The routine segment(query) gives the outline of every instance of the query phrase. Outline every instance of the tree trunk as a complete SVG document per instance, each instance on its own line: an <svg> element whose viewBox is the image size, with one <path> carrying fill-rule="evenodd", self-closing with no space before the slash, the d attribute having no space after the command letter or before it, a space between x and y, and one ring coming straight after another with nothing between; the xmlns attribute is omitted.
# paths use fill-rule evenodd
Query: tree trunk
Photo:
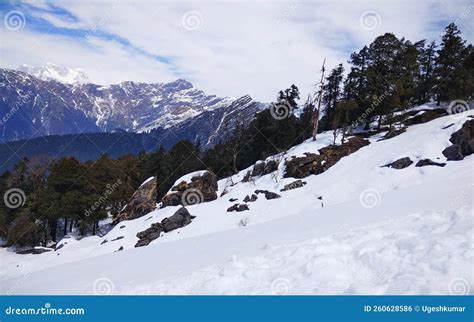
<svg viewBox="0 0 474 322"><path fill-rule="evenodd" d="M96 233L96 222L94 221L93 225L93 229L92 234L95 235Z"/></svg>
<svg viewBox="0 0 474 322"><path fill-rule="evenodd" d="M66 236L67 234L68 223L68 219L66 218L65 217L65 221L63 229L63 235Z"/></svg>
<svg viewBox="0 0 474 322"><path fill-rule="evenodd" d="M69 227L69 232L72 232L74 220L71 220Z"/></svg>
<svg viewBox="0 0 474 322"><path fill-rule="evenodd" d="M55 219L56 220L51 220L50 225L50 231L51 237L53 242L56 242L57 224L57 220Z"/></svg>
<svg viewBox="0 0 474 322"><path fill-rule="evenodd" d="M319 110L316 110L313 115L313 127L312 134L313 142L314 140L315 142L318 129L319 119Z"/></svg>

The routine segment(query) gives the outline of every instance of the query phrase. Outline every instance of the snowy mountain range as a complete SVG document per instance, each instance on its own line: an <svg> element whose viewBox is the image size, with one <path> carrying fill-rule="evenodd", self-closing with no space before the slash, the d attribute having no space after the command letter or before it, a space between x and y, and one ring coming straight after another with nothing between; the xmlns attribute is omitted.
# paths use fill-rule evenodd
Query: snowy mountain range
<svg viewBox="0 0 474 322"><path fill-rule="evenodd" d="M24 64L19 67L18 70L27 73L36 77L43 80L55 80L67 84L83 84L90 83L89 77L85 73L82 69L78 68L71 68L60 66L50 62L48 62L43 66L37 67L31 66Z"/></svg>
<svg viewBox="0 0 474 322"><path fill-rule="evenodd" d="M104 86L88 83L86 75L80 69L69 69L49 63L44 67L38 68L23 66L20 70L0 69L0 120L0 141L4 142L50 135L102 132L112 132L118 130L133 132L148 132L156 129L183 134L189 139L202 142L205 147L215 143L212 138L221 125L230 120L229 115L240 115L246 120L253 117L256 112L263 109L265 105L255 101L247 94L237 99L206 94L184 79L179 79L173 82L149 84L128 81L108 86Z"/></svg>
<svg viewBox="0 0 474 322"><path fill-rule="evenodd" d="M464 135L464 146L472 153L473 110L453 115L427 117L421 124L413 123L395 136L386 136L386 131L367 136L367 145L341 159L323 173L307 176L297 185L294 178L288 176L288 161L321 153L322 149L341 146L340 136L333 147L333 133L328 131L291 148L285 153L269 157L231 177L218 181L216 200L186 206L193 219L186 225L162 234L144 247L135 247L140 236L174 214L181 206L160 208L135 219L122 221L104 236L91 236L76 240L72 237L61 240L54 250L38 255L19 255L1 248L2 264L0 289L3 294L174 294L271 294L275 295L302 294L453 294L460 295L473 294L474 276L472 268L473 204L473 153L457 161L447 157L445 151ZM430 114L430 106L423 106L407 112L407 120ZM277 163L272 173L254 171L262 161ZM236 203L247 205L241 212L229 212L229 208ZM179 183L201 173L191 173L175 182ZM269 191L280 196L270 198L260 191ZM252 180L244 179L252 172ZM402 166L395 162L405 160Z"/></svg>

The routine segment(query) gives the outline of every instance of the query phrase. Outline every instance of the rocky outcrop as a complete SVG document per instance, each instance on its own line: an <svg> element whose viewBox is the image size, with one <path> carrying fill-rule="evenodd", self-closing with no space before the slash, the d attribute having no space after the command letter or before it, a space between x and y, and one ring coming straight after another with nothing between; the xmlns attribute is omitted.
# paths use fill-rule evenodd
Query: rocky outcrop
<svg viewBox="0 0 474 322"><path fill-rule="evenodd" d="M443 155L447 158L448 161L454 161L463 159L474 152L474 120L467 120L463 125L461 129L455 132L451 135L450 142L454 144L448 147L442 151Z"/></svg>
<svg viewBox="0 0 474 322"><path fill-rule="evenodd" d="M387 167L395 169L403 169L411 165L414 162L408 157L403 157L405 158L401 158L391 163L387 164L381 167Z"/></svg>
<svg viewBox="0 0 474 322"><path fill-rule="evenodd" d="M218 188L216 175L207 171L202 174L191 178L191 182L182 181L171 189L169 193L162 198L162 207L182 205L186 206L211 201L217 199L217 192Z"/></svg>
<svg viewBox="0 0 474 322"><path fill-rule="evenodd" d="M443 167L447 164L445 163L441 163L435 162L429 159L425 159L418 161L415 166L416 167L432 166L436 166Z"/></svg>
<svg viewBox="0 0 474 322"><path fill-rule="evenodd" d="M258 194L262 193L264 194L266 199L269 200L276 199L282 197L279 194L265 190L257 190L256 189L255 194L259 195Z"/></svg>
<svg viewBox="0 0 474 322"><path fill-rule="evenodd" d="M234 205L228 208L227 211L228 212L240 212L244 211L249 210L249 209L248 205L244 204L234 204Z"/></svg>
<svg viewBox="0 0 474 322"><path fill-rule="evenodd" d="M305 157L297 157L285 162L286 170L284 177L304 178L310 175L314 174L316 175L324 172L338 162L342 158L355 152L361 148L369 144L369 141L358 136L355 136L342 145L330 146L325 147L319 150L319 154L309 153L305 153Z"/></svg>
<svg viewBox="0 0 474 322"><path fill-rule="evenodd" d="M150 228L140 232L136 235L139 239L139 240L134 247L139 247L146 246L154 240L160 237L162 232L166 233L185 226L191 223L191 222L195 217L190 215L188 211L185 207L181 207L179 210L174 213L171 217L163 219L160 223L153 223Z"/></svg>
<svg viewBox="0 0 474 322"><path fill-rule="evenodd" d="M156 209L156 200L157 196L156 185L156 178L154 177L149 179L144 183L135 191L130 200L123 210L114 218L113 223L115 225L124 220L130 220L138 218L143 216Z"/></svg>
<svg viewBox="0 0 474 322"><path fill-rule="evenodd" d="M307 183L301 180L296 180L289 184L285 185L283 189L280 190L281 192L295 189L303 187L303 186Z"/></svg>

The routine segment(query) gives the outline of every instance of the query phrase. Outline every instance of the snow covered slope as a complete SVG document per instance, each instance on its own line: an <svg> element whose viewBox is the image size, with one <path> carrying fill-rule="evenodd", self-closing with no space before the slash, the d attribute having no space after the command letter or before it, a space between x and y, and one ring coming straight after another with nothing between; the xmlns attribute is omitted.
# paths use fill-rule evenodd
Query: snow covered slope
<svg viewBox="0 0 474 322"><path fill-rule="evenodd" d="M187 207L195 218L188 226L165 234L146 247L134 248L137 233L175 212L179 207L165 207L135 220L122 222L104 237L90 237L80 240L66 239L61 242L64 246L57 251L36 255L19 255L1 249L0 292L10 294L454 294L473 294L474 276L473 224L474 154L461 161L447 161L440 151L450 145L449 137L474 115L474 110L462 114L442 117L430 122L409 127L405 133L387 140L378 141L383 133L370 137L371 144L346 157L322 174L305 178L307 184L301 188L280 192L284 185L293 182L293 178L283 178L284 160L332 144L332 133L322 133L316 142L307 141L274 158L280 162L278 172L266 175L248 183L239 183L247 169L232 178L219 181L219 194L226 189L228 193L214 201ZM282 195L280 199L266 200L260 193L258 200L249 204L250 211L228 213L226 209L233 204L229 199L238 197L238 202L257 189L265 189ZM381 166L403 157L409 157L415 161L428 158L438 162L447 162L446 166L410 167L400 170Z"/></svg>

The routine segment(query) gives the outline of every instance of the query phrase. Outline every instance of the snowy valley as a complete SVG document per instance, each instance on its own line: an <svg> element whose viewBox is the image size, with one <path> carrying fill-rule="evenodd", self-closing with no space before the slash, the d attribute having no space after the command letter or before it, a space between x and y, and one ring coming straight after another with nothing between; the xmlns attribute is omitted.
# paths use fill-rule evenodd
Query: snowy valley
<svg viewBox="0 0 474 322"><path fill-rule="evenodd" d="M161 234L145 246L135 247L139 239L136 235L177 212L181 205L161 207L136 219L119 221L106 235L85 237L81 239L65 238L58 242L55 250L36 255L18 255L4 248L0 249L2 261L0 276L0 287L3 294L289 294L465 294L466 290L472 294L474 282L473 205L474 159L472 154L456 161L447 160L442 151L452 145L451 136L474 119L474 110L450 114L408 126L405 132L387 139L386 132L359 134L370 142L338 161L322 173L307 176L295 184L298 178L287 177L287 162L330 146L333 141L333 131L320 133L315 141L309 139L291 148L285 153L267 158L265 165L274 160L277 166L266 174L252 166L231 177L218 180L215 200L185 206L193 218L187 225ZM435 106L428 104L411 110L411 118L423 115ZM412 161L399 168L384 166L407 156ZM176 181L175 186L203 173L190 174ZM234 204L247 205L238 211L228 211ZM279 195L267 199L264 191ZM469 130L472 144L472 125ZM428 159L433 163L419 162Z"/></svg>

